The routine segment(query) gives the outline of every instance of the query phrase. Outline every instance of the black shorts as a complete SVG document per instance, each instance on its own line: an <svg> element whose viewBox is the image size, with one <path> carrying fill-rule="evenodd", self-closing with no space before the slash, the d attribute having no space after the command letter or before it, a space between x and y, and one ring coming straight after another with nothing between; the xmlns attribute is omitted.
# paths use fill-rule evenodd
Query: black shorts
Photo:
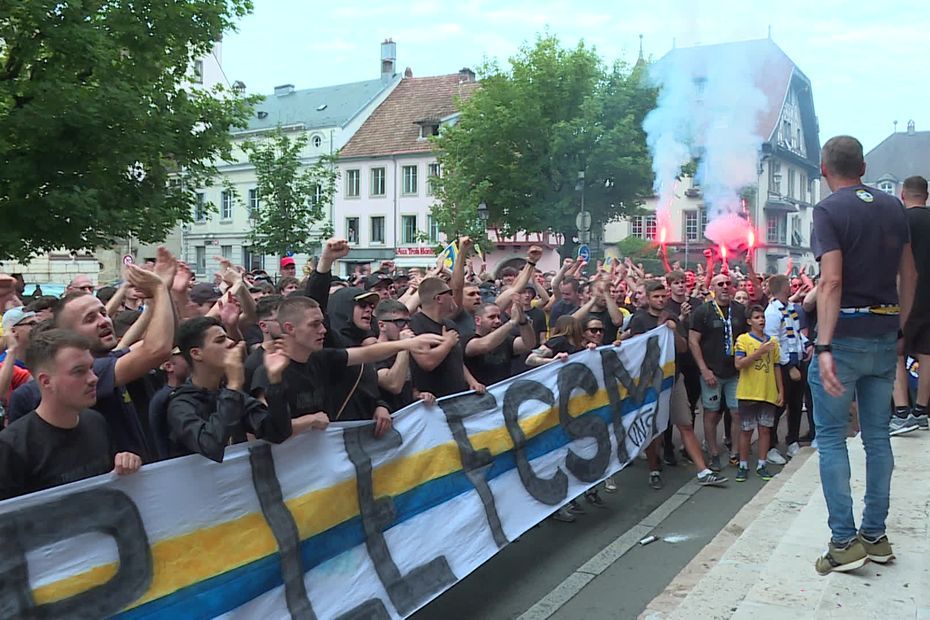
<svg viewBox="0 0 930 620"><path fill-rule="evenodd" d="M930 355L930 313L926 312L912 313L904 329L906 351L912 355Z"/></svg>

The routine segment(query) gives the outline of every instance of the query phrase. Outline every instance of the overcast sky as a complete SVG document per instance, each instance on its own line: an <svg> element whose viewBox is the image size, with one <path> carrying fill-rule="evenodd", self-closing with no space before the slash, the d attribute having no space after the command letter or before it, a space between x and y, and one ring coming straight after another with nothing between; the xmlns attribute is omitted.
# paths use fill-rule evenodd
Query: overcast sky
<svg viewBox="0 0 930 620"><path fill-rule="evenodd" d="M449 74L463 67L476 67L486 58L505 60L547 28L569 46L581 39L594 46L606 61L636 59L641 33L647 57L659 58L671 48L767 37L770 25L773 39L811 80L823 140L843 132L859 137L868 151L891 133L895 119L901 132L912 118L919 130L930 130L930 81L926 3L915 0L857 4L832 0L784 0L766 3L742 0L653 0L646 2L535 0L419 0L399 3L346 0L322 2L307 0L255 0L255 11L224 39L223 62L227 79L245 81L249 92L267 94L278 84L293 83L299 89L378 78L380 42L388 36L397 41L399 71L411 66L415 76Z"/></svg>

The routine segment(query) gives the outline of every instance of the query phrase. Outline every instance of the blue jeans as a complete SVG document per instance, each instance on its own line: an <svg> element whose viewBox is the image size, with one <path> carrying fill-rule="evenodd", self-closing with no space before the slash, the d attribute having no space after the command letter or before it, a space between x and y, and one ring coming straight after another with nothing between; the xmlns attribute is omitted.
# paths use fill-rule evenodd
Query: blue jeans
<svg viewBox="0 0 930 620"><path fill-rule="evenodd" d="M817 356L810 365L809 382L812 392L822 487L829 515L828 522L834 543L843 544L856 537L857 531L853 514L850 487L850 467L846 443L852 399L857 398L862 442L866 453L866 491L860 532L870 537L879 537L885 533L885 522L889 507L890 483L894 463L889 434L892 392L896 365L896 333L870 338L835 338L832 344L837 377L846 390L838 399L826 393L822 384Z"/></svg>

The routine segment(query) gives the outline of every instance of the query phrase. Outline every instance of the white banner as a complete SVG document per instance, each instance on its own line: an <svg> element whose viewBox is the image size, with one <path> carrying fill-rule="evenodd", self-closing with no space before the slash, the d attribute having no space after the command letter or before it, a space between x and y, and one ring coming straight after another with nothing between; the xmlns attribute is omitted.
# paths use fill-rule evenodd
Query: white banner
<svg viewBox="0 0 930 620"><path fill-rule="evenodd" d="M431 408L418 403L396 413L392 432L376 440L370 423L333 424L324 432L309 432L276 446L260 442L229 448L221 465L198 455L148 465L133 476L106 475L0 503L0 617L241 618L404 618L422 607L558 508L628 464L667 425L669 395L675 372L673 332L662 326L621 346L583 352L492 386L484 396L471 393L447 397Z"/></svg>

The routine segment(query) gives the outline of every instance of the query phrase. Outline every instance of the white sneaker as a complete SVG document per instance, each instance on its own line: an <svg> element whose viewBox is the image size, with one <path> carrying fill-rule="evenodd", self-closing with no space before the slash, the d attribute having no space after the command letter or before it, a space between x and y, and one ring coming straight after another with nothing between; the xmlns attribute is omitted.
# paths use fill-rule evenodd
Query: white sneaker
<svg viewBox="0 0 930 620"><path fill-rule="evenodd" d="M605 491L611 493L616 492L618 488L613 476L609 476L605 481Z"/></svg>
<svg viewBox="0 0 930 620"><path fill-rule="evenodd" d="M799 453L801 449L800 445L796 442L790 444L787 448L786 455L787 453L788 458L793 458Z"/></svg>
<svg viewBox="0 0 930 620"><path fill-rule="evenodd" d="M782 465L786 464L786 460L777 449L773 447L769 451L766 456L766 460L771 463L778 465Z"/></svg>

